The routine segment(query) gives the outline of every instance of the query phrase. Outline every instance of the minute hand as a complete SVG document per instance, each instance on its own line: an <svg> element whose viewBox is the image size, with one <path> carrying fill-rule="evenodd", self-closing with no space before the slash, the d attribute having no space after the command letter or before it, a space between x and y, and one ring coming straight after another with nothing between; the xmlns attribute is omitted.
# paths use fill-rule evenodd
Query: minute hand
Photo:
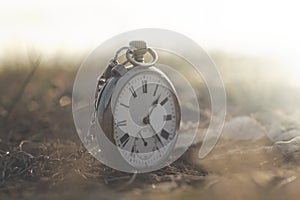
<svg viewBox="0 0 300 200"><path fill-rule="evenodd" d="M159 95L157 99L151 104L151 109L148 115L148 118L150 118L150 116L152 113L155 107L158 103L159 99L161 95Z"/></svg>

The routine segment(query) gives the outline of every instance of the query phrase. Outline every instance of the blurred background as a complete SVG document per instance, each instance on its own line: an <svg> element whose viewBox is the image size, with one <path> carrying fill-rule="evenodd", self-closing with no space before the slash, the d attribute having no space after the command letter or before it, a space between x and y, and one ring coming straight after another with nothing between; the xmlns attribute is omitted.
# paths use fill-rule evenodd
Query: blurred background
<svg viewBox="0 0 300 200"><path fill-rule="evenodd" d="M141 195L148 194L147 198L157 197L174 198L167 193L174 190L177 198L185 197L193 199L198 197L225 198L222 193L228 193L228 199L236 198L253 199L261 198L266 199L297 199L300 182L298 178L299 170L296 152L300 151L300 145L295 145L295 139L300 135L299 131L300 67L298 61L300 54L300 32L299 23L300 15L298 1L266 1L254 0L245 2L236 0L222 1L197 1L187 0L183 2L153 0L149 1L130 0L126 1L89 1L12 0L0 2L0 169L0 199L24 198L56 198L58 194L63 198L76 198L87 195L91 199L105 197L139 199ZM120 184L125 184L130 175L107 169L88 155L83 148L73 125L71 107L72 89L77 69L88 54L101 43L117 34L139 28L158 28L169 29L186 35L204 48L217 66L224 80L227 96L227 121L224 132L225 142L220 142L212 156L205 161L195 159L198 148L192 148L191 152L183 158L184 163L176 164L170 169L138 178L137 183L123 193L119 193L107 183L123 180ZM211 110L207 108L203 114L204 124L199 128L204 130L207 126ZM241 190L229 194L227 188L239 186ZM282 142L289 143L287 149L281 150ZM274 156L273 149L279 147L279 153ZM278 139L282 134L289 135L284 139ZM248 162L241 162L245 156L249 157ZM250 140L245 144L245 133ZM79 192L69 192L75 188ZM227 139L235 138L233 143ZM237 138L243 141L236 143ZM214 165L216 158L219 164ZM239 149L242 145L247 149Z"/></svg>

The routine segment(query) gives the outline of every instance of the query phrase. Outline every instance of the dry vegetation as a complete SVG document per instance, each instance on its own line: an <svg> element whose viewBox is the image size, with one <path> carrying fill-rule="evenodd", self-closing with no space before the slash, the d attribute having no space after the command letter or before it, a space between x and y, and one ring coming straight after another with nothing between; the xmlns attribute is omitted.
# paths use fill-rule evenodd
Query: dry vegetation
<svg viewBox="0 0 300 200"><path fill-rule="evenodd" d="M244 159L234 158L230 164L226 158L219 160L218 167L208 158L209 169L204 169L201 162L195 159L199 146L194 146L176 162L165 168L155 172L135 175L119 172L103 165L93 158L81 144L73 123L71 107L71 99L73 83L80 60L68 60L57 58L53 60L45 60L41 57L37 59L25 58L3 60L0 65L0 199L78 199L82 198L93 199L138 199L142 197L146 199L157 198L179 199L186 198L197 199L201 197L221 199L229 189L241 187L227 197L251 199L259 194L264 199L272 199L282 197L274 190L271 197L266 195L270 191L270 187L276 183L276 187L291 176L295 177L294 165L286 165L281 169L274 165L262 156L262 163L267 162L267 171L252 172L256 175L249 177L249 166L243 165L248 173L240 174L236 172L240 170L239 164ZM220 69L225 82L228 101L228 110L227 119L243 115L265 116L272 121L275 113L287 116L295 116L295 106L300 99L299 94L296 90L285 85L283 79L264 79L264 73L268 73L269 68L262 68L266 63L243 57L234 57L221 53L214 53L212 57ZM245 155L249 154L251 158L247 160L251 165L251 170L260 165L255 154L246 151ZM299 186L299 181L290 187L283 190L295 192L293 188ZM220 144L219 149L223 154L226 150ZM268 127L261 116L261 124ZM224 173L231 168L232 174ZM218 146L217 151L212 156L218 156ZM261 145L254 141L254 146ZM236 143L236 148L241 143ZM248 147L253 150L253 145Z"/></svg>
<svg viewBox="0 0 300 200"><path fill-rule="evenodd" d="M56 198L60 199L83 196L92 191L102 191L101 196L105 195L111 190L129 190L133 188L146 188L158 183L176 181L177 186L199 181L207 172L182 158L175 163L159 171L147 174L138 174L133 183L129 182L133 174L119 172L103 165L92 157L82 145L74 127L71 108L72 89L76 71L79 66L80 62L66 62L58 59L54 61L44 61L40 59L29 59L28 63L21 58L22 62L9 60L1 62L0 85L1 94L0 99L0 199L38 198L49 199Z"/></svg>

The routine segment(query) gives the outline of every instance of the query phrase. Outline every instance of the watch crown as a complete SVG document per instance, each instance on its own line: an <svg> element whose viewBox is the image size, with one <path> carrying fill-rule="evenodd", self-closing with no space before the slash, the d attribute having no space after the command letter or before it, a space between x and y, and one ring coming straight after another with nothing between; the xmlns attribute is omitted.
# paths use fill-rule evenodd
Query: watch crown
<svg viewBox="0 0 300 200"><path fill-rule="evenodd" d="M147 45L145 41L131 41L129 44L132 51L133 57L136 61L141 62L145 61L144 60L144 56L147 52L148 50Z"/></svg>
<svg viewBox="0 0 300 200"><path fill-rule="evenodd" d="M147 53L147 45L145 41L138 40L136 41L131 41L129 44L133 51L134 50L145 50Z"/></svg>

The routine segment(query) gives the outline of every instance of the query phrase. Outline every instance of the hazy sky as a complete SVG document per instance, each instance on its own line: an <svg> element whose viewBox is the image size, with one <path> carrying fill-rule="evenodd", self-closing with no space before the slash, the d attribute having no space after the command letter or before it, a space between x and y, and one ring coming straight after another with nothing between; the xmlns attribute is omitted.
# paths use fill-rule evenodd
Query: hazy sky
<svg viewBox="0 0 300 200"><path fill-rule="evenodd" d="M179 1L157 0L120 0L92 1L82 0L78 1L30 0L23 1L11 0L0 0L0 54L4 55L7 50L34 48L50 54L62 50L73 52L92 49L107 39L121 32L139 28L164 28L180 32L191 38L207 49L220 49L228 51L261 55L272 55L283 60L293 72L300 74L298 59L300 55L300 31L299 27L300 7L297 1L271 1L253 0L249 1L231 0L224 1L208 0L204 1L192 0Z"/></svg>

